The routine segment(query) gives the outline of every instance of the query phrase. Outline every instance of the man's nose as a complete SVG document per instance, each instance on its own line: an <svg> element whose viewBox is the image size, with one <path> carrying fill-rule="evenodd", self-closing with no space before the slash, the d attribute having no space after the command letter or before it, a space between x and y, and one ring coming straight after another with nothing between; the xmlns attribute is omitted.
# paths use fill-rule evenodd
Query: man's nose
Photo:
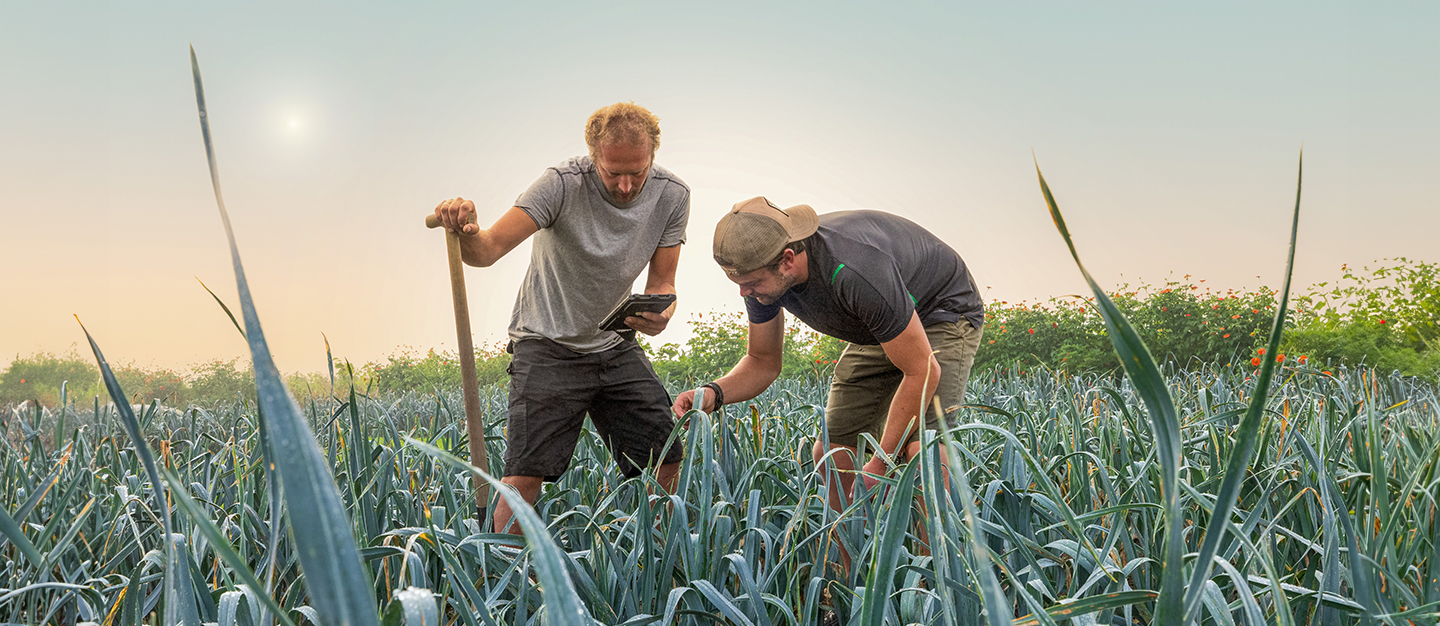
<svg viewBox="0 0 1440 626"><path fill-rule="evenodd" d="M622 193L627 194L631 191L632 187L629 177L623 176L619 178L618 183L619 189Z"/></svg>

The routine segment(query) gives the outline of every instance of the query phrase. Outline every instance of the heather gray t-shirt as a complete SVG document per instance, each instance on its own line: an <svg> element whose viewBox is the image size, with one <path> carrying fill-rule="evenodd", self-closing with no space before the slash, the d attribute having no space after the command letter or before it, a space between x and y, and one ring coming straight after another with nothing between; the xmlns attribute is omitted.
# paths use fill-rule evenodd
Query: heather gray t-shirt
<svg viewBox="0 0 1440 626"><path fill-rule="evenodd" d="M615 204L601 182L589 155L569 159L548 170L514 202L537 224L530 264L517 296L508 333L513 341L545 337L577 352L590 353L606 350L620 343L621 337L615 332L598 330L598 323L630 293L634 282L658 248L684 244L689 213L690 191L684 182L659 165L653 165L640 195L629 203Z"/></svg>

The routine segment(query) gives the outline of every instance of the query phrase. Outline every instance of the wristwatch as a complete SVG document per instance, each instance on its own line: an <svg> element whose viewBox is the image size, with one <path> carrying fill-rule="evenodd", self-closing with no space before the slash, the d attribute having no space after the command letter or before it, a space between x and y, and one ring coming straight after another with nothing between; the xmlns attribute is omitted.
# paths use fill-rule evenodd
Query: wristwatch
<svg viewBox="0 0 1440 626"><path fill-rule="evenodd" d="M710 381L701 386L713 392L715 400L715 408L717 409L724 405L724 395L723 391L716 381Z"/></svg>

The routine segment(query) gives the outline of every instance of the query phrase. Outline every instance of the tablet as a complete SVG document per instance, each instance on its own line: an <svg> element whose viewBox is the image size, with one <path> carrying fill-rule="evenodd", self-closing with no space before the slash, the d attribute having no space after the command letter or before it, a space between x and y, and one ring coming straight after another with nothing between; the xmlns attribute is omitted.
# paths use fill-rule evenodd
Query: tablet
<svg viewBox="0 0 1440 626"><path fill-rule="evenodd" d="M659 312L663 311L676 301L676 294L632 294L618 305L599 325L600 330L609 331L621 331L630 329L623 323L627 317L636 316L643 312Z"/></svg>

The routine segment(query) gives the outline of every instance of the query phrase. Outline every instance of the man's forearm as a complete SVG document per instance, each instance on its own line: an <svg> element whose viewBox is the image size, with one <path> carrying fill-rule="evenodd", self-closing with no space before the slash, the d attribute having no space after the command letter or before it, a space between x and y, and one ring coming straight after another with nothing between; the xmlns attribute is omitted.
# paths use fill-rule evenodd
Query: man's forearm
<svg viewBox="0 0 1440 626"><path fill-rule="evenodd" d="M933 377L927 382L923 376L906 375L902 380L892 400L880 444L886 454L894 455L902 445L908 428L911 437L924 428L923 418L916 418L923 414L923 408L933 396L939 382Z"/></svg>
<svg viewBox="0 0 1440 626"><path fill-rule="evenodd" d="M473 235L460 235L462 259L467 265L478 267L491 267L503 254L493 242L493 238L489 230L483 229Z"/></svg>
<svg viewBox="0 0 1440 626"><path fill-rule="evenodd" d="M729 373L714 382L720 385L727 403L743 402L754 398L770 386L779 375L779 368L765 363L754 357L746 354Z"/></svg>

